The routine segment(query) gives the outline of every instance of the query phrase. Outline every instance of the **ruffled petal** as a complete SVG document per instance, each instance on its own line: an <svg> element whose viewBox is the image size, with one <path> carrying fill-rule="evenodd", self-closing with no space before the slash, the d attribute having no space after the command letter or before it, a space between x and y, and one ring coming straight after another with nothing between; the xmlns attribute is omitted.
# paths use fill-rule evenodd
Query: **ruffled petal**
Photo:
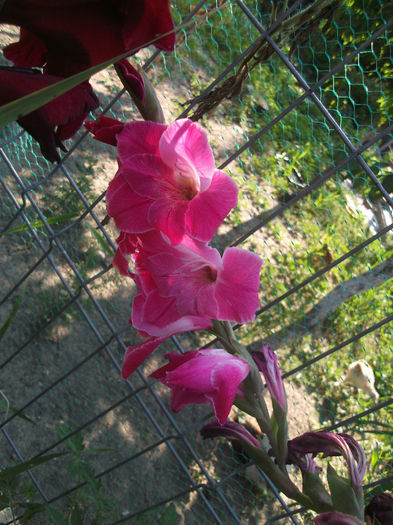
<svg viewBox="0 0 393 525"><path fill-rule="evenodd" d="M117 228L122 231L130 233L142 233L153 229L147 219L148 211L149 213L150 202L133 192L122 176L118 174L109 184L106 196L108 215L114 218Z"/></svg>
<svg viewBox="0 0 393 525"><path fill-rule="evenodd" d="M233 404L237 389L241 382L247 377L250 369L248 363L242 359L231 356L232 359L217 365L211 372L211 384L214 389L214 394L206 394L211 401L216 416L219 423L224 424L228 416Z"/></svg>
<svg viewBox="0 0 393 525"><path fill-rule="evenodd" d="M119 158L122 162L126 162L135 155L140 153L141 151L147 154L157 155L158 151L159 142L162 135L167 128L167 126L163 124L143 121L137 121L126 124L117 138Z"/></svg>
<svg viewBox="0 0 393 525"><path fill-rule="evenodd" d="M159 147L162 159L167 165L173 169L178 169L183 176L192 178L197 177L199 178L200 191L205 191L210 184L215 168L214 158L204 130L189 119L180 119L171 124L161 138Z"/></svg>
<svg viewBox="0 0 393 525"><path fill-rule="evenodd" d="M223 268L218 274L216 290L216 296L219 306L219 311L220 319L245 323L254 319L256 310L259 305L258 295L259 283L259 278L262 261L257 255L247 251L236 248L229 248L224 252L223 259Z"/></svg>
<svg viewBox="0 0 393 525"><path fill-rule="evenodd" d="M127 348L123 362L121 372L123 379L127 379L143 362L159 345L159 344L165 340L165 338L159 338L153 337L141 343Z"/></svg>
<svg viewBox="0 0 393 525"><path fill-rule="evenodd" d="M198 240L206 242L210 241L223 220L232 208L236 206L238 201L238 191L237 186L230 176L224 172L217 170L214 174L211 184L206 191L200 193L190 201L186 219L187 233Z"/></svg>

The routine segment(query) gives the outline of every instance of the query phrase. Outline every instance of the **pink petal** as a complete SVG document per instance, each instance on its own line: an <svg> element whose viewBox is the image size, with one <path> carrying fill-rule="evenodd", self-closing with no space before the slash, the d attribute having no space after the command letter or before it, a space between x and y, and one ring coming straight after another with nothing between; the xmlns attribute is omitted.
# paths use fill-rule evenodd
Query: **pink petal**
<svg viewBox="0 0 393 525"><path fill-rule="evenodd" d="M238 201L238 188L234 181L225 172L216 170L211 183L207 190L200 193L190 201L186 219L186 225L189 235L201 241L210 241L223 220L232 208L236 206Z"/></svg>
<svg viewBox="0 0 393 525"><path fill-rule="evenodd" d="M179 412L185 405L190 404L206 404L210 402L203 393L191 391L181 387L173 387L171 391L171 407L174 412Z"/></svg>
<svg viewBox="0 0 393 525"><path fill-rule="evenodd" d="M174 183L171 170L164 164L160 158L152 154L141 153L133 155L131 159L122 163L122 169L121 173L125 181L129 184L130 188L141 196L151 199L158 199L167 196L169 201L174 188Z"/></svg>
<svg viewBox="0 0 393 525"><path fill-rule="evenodd" d="M158 337L168 337L173 334L200 329L205 329L210 327L210 319L196 316L186 316L179 313L176 306L176 298L162 298L156 289L143 297L138 294L134 299L132 311L132 325L139 330L143 330L150 335Z"/></svg>
<svg viewBox="0 0 393 525"><path fill-rule="evenodd" d="M258 294L260 279L260 269L263 262L257 255L247 251L236 248L229 248L224 252L223 259L223 268L218 275L216 289L216 296L219 306L219 319L234 321L244 323L253 320L255 316L255 312L259 305Z"/></svg>
<svg viewBox="0 0 393 525"><path fill-rule="evenodd" d="M211 400L217 420L222 424L224 424L228 416L234 401L237 389L240 384L247 376L249 372L249 366L247 362L241 359L232 356L230 363L219 364L212 370L211 377L211 384L215 390L214 394L205 394Z"/></svg>
<svg viewBox="0 0 393 525"><path fill-rule="evenodd" d="M189 351L184 354L167 353L164 357L170 361L168 364L158 369L150 375L150 376L160 380L166 379L167 372L177 368L177 367L191 359L193 359L198 352L199 351Z"/></svg>
<svg viewBox="0 0 393 525"><path fill-rule="evenodd" d="M106 196L108 215L114 218L117 228L122 231L130 233L142 233L151 230L152 226L148 222L147 217L151 201L144 199L132 191L122 176L119 173L109 184Z"/></svg>
<svg viewBox="0 0 393 525"><path fill-rule="evenodd" d="M126 124L117 138L118 140L118 150L119 156L122 162L127 162L133 155L142 153L152 154L154 155L158 153L159 142L162 135L167 128L167 125L144 121L137 121Z"/></svg>
<svg viewBox="0 0 393 525"><path fill-rule="evenodd" d="M112 262L114 267L118 270L120 274L125 276L132 277L132 273L130 272L128 267L129 265L128 261L121 252L120 248L119 247L116 251L114 258Z"/></svg>
<svg viewBox="0 0 393 525"><path fill-rule="evenodd" d="M173 168L178 167L184 176L188 176L193 177L196 173L200 179L200 190L203 191L209 186L215 167L214 157L211 149L208 143L207 136L203 129L188 119L181 119L174 122L161 137L159 147L162 159L169 167Z"/></svg>
<svg viewBox="0 0 393 525"><path fill-rule="evenodd" d="M191 314L204 316L212 319L217 317L219 313L219 307L215 295L215 288L213 284L200 287L194 286L191 280L184 279L185 284L184 289L182 294L177 296L177 306L178 310L186 314L191 315Z"/></svg>
<svg viewBox="0 0 393 525"><path fill-rule="evenodd" d="M185 232L186 213L188 208L188 203L171 201L167 199L161 199L153 202L149 208L148 219L149 223L158 229L166 235L174 245L178 244L181 242Z"/></svg>
<svg viewBox="0 0 393 525"><path fill-rule="evenodd" d="M139 344L127 348L122 366L122 371L121 371L123 379L127 379L159 345L166 338L157 338L153 337Z"/></svg>

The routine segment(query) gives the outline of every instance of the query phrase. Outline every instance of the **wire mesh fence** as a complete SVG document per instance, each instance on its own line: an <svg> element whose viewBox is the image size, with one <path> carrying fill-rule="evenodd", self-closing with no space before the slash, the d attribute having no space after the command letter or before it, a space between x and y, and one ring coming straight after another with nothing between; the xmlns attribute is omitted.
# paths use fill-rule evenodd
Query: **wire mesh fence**
<svg viewBox="0 0 393 525"><path fill-rule="evenodd" d="M392 9L388 2L359 0L303 2L206 0L194 5L186 0L172 1L172 13L179 27L175 52L169 56L145 50L138 55L157 90L168 122L185 115L199 121L207 129L217 162L230 173L240 188L240 202L214 238L218 249L240 244L265 259L261 275L261 305L255 322L235 328L246 346L257 348L264 340L277 349L289 396L291 438L309 429L327 428L354 433L365 448L370 465L365 484L372 491L392 486L392 319L393 100ZM127 381L121 380L119 370L126 347L140 340L128 321L134 288L112 269L116 232L112 223L105 224L105 189L117 170L115 149L95 141L83 130L68 145L68 151L57 166L44 160L36 143L16 123L1 130L1 213L2 309L0 326L10 325L1 335L1 390L5 400L1 423L3 466L54 453L68 452L30 470L20 490L33 501L44 503L48 513L31 519L39 523L55 521L70 507L83 509L85 523L159 523L176 508L174 523L311 523L310 514L285 500L261 471L255 470L226 443L202 442L197 431L212 415L206 407L187 408L175 416L170 410L166 389L148 377L167 351L187 351L212 342L196 333L172 337ZM139 117L111 67L92 79L101 104L97 112L126 121ZM364 359L374 370L376 389L356 388L343 380L351 363ZM18 37L13 27L3 26L2 45Z"/></svg>

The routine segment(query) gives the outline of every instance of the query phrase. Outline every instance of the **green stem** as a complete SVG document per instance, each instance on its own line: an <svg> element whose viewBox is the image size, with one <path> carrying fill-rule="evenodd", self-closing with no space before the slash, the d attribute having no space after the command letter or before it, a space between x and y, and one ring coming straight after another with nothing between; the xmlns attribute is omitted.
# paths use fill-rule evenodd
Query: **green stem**
<svg viewBox="0 0 393 525"><path fill-rule="evenodd" d="M278 9L278 0L274 0L273 3L273 5L271 13L270 22L270 27L276 21Z"/></svg>

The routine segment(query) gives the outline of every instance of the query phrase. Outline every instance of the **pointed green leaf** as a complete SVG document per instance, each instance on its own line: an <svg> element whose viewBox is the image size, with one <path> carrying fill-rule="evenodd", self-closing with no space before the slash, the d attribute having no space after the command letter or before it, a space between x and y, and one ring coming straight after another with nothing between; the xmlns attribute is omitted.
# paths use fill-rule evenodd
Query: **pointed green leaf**
<svg viewBox="0 0 393 525"><path fill-rule="evenodd" d="M37 426L37 423L31 419L20 412L18 412L18 409L8 404L3 400L0 399L0 406L4 407L5 409L10 411L14 413L16 413L16 417L18 417L36 426Z"/></svg>
<svg viewBox="0 0 393 525"><path fill-rule="evenodd" d="M13 467L7 468L0 471L0 480L10 480L22 473L41 464L49 461L57 457L63 456L64 453L49 454L51 455L37 457L22 463Z"/></svg>
<svg viewBox="0 0 393 525"><path fill-rule="evenodd" d="M159 521L159 525L177 525L179 522L179 516L176 510L174 503L170 503L166 508L164 512Z"/></svg>
<svg viewBox="0 0 393 525"><path fill-rule="evenodd" d="M45 504L33 503L27 502L29 503L18 503L26 510L23 512L22 519L22 523L28 523L32 517L39 513L43 512L47 509Z"/></svg>
<svg viewBox="0 0 393 525"><path fill-rule="evenodd" d="M84 454L88 455L92 455L101 454L112 452L117 452L118 450L119 449L111 448L90 448L92 449L88 449L84 450Z"/></svg>
<svg viewBox="0 0 393 525"><path fill-rule="evenodd" d="M83 521L81 512L80 511L79 506L76 504L74 508L73 508L69 519L70 525L83 525Z"/></svg>
<svg viewBox="0 0 393 525"><path fill-rule="evenodd" d="M334 509L348 515L363 519L363 508L359 508L359 503L352 487L347 480L338 475L333 467L329 463L327 471L327 477L332 499Z"/></svg>
<svg viewBox="0 0 393 525"><path fill-rule="evenodd" d="M47 504L46 509L47 513L51 519L53 524L56 525L67 525L67 521L64 518L62 513L56 509L52 508L48 505Z"/></svg>
<svg viewBox="0 0 393 525"><path fill-rule="evenodd" d="M84 451L85 447L83 442L83 438L80 432L77 433L69 437L66 441L72 451L78 454ZM56 429L60 437L63 438L67 437L68 435L72 433L72 429L64 424L57 424Z"/></svg>
<svg viewBox="0 0 393 525"><path fill-rule="evenodd" d="M303 484L303 493L310 497L312 501L316 503L321 512L327 512L333 510L332 504L332 500L329 494L325 488L320 478L318 473L309 472L305 471L307 472L302 472Z"/></svg>
<svg viewBox="0 0 393 525"><path fill-rule="evenodd" d="M104 238L102 233L98 230L88 223L85 223L92 234L96 239L99 244L103 250L105 252L112 256L113 256L113 251L111 247L109 245L106 239Z"/></svg>
<svg viewBox="0 0 393 525"><path fill-rule="evenodd" d="M80 214L73 212L75 213L71 213L63 214L46 218L46 223L51 224L56 224L64 222L74 218ZM26 224L7 229L3 234L10 234L19 232L29 230L29 226ZM30 226L36 229L41 228L45 226L44 222L41 220L35 220L37 221L30 222Z"/></svg>

